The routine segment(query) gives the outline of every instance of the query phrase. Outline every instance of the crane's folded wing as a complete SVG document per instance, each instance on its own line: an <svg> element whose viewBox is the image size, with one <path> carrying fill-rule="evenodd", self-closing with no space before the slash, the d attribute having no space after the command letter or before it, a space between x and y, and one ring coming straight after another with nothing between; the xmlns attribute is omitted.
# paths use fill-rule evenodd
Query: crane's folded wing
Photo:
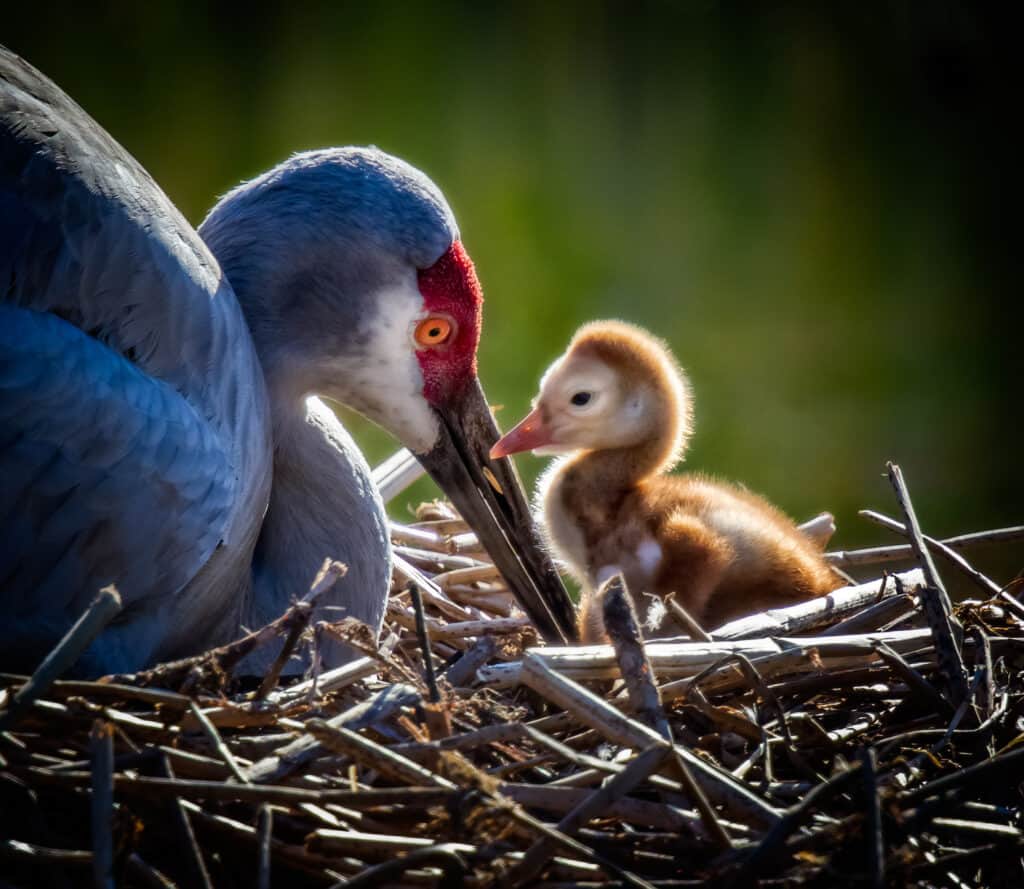
<svg viewBox="0 0 1024 889"><path fill-rule="evenodd" d="M96 590L108 583L117 583L133 626L132 648L155 654L174 633L173 608L191 606L180 597L226 536L237 473L208 423L171 386L146 375L126 359L76 327L52 315L0 304L0 529L0 660L38 659L86 608ZM105 656L115 665L119 654L114 649Z"/></svg>

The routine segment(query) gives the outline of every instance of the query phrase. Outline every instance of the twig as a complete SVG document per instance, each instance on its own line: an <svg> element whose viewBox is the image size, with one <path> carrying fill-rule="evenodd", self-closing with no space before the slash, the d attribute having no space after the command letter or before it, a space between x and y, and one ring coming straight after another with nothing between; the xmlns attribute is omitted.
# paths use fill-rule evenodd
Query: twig
<svg viewBox="0 0 1024 889"><path fill-rule="evenodd" d="M911 688L916 690L924 696L930 702L937 712L947 718L953 714L953 708L948 701L939 694L931 684L900 655L883 641L879 640L874 643L875 650L883 662L906 681Z"/></svg>
<svg viewBox="0 0 1024 889"><path fill-rule="evenodd" d="M604 700L566 677L560 675L549 667L532 652L527 652L523 662L523 680L536 691L575 715L580 721L600 732L614 742L631 747L645 747L662 740L658 734L635 720L630 719ZM722 772L705 762L685 748L677 747L678 754L682 757L707 795L714 801L744 815L758 824L773 824L778 816L775 810L727 773Z"/></svg>
<svg viewBox="0 0 1024 889"><path fill-rule="evenodd" d="M96 889L114 889L113 794L113 726L109 723L98 719L93 722L90 734L91 770L91 830L93 853L93 878Z"/></svg>
<svg viewBox="0 0 1024 889"><path fill-rule="evenodd" d="M738 887L747 885L755 875L765 876L764 865L776 854L788 838L823 800L839 791L861 772L861 765L857 764L852 767L835 775L827 781L816 786L797 804L786 811L784 815L772 828L759 844L747 854L739 870L728 884L729 887Z"/></svg>
<svg viewBox="0 0 1024 889"><path fill-rule="evenodd" d="M825 557L831 564L846 567L906 560L914 557L913 549L909 543L891 546L874 547L850 551L838 551L825 553ZM944 546L954 550L967 549L978 544L998 542L1009 542L1024 539L1024 525L955 536L940 541Z"/></svg>
<svg viewBox="0 0 1024 889"><path fill-rule="evenodd" d="M934 566L929 552L924 542L901 470L896 464L889 462L887 468L890 481L895 491L915 555L925 575L926 585L920 590L920 597L925 615L933 635L941 673L945 679L951 700L957 706L967 695L967 677L958 641L962 636L962 629L953 616L949 597Z"/></svg>
<svg viewBox="0 0 1024 889"><path fill-rule="evenodd" d="M336 582L347 573L347 566L327 558L324 562L310 589L302 599L291 607L288 612L291 618L288 624L288 634L277 657L261 683L256 695L257 700L265 699L276 686L282 671L312 617L316 601L333 587Z"/></svg>
<svg viewBox="0 0 1024 889"><path fill-rule="evenodd" d="M874 747L866 747L861 758L861 766L866 804L866 815L865 836L868 854L870 883L873 889L885 889L885 851L881 805L878 787L876 753Z"/></svg>
<svg viewBox="0 0 1024 889"><path fill-rule="evenodd" d="M121 596L113 585L102 588L88 608L43 661L27 683L23 685L4 712L0 714L0 732L9 731L21 716L30 709L34 701L46 693L55 680L75 664L83 652L122 608Z"/></svg>
<svg viewBox="0 0 1024 889"><path fill-rule="evenodd" d="M820 672L820 665L811 661L818 659L833 668L860 664L875 657L871 643L880 639L899 651L910 652L930 645L932 640L930 630L923 628L841 636L760 638L733 642L685 643L653 641L646 644L646 652L655 674L662 679L681 677L680 682L661 687L662 700L669 700L669 688L679 697L679 683L689 683L691 677L728 654L739 652L756 661L758 667L765 675L783 672ZM611 645L596 645L566 648L550 646L530 650L530 655L543 661L552 668L575 680L618 679L619 673ZM522 661L487 666L479 671L487 683L498 688L515 686L522 681Z"/></svg>
<svg viewBox="0 0 1024 889"><path fill-rule="evenodd" d="M415 614L416 629L420 644L427 688L431 703L439 703L441 698L437 683L430 645L430 641L425 620L422 600L419 587L416 583L410 583L408 588L413 605Z"/></svg>
<svg viewBox="0 0 1024 889"><path fill-rule="evenodd" d="M250 780L240 767L237 761L222 739L217 729L196 703L192 700L190 707L192 713L235 778L242 783L250 783Z"/></svg>
<svg viewBox="0 0 1024 889"><path fill-rule="evenodd" d="M212 889L212 884L201 852L197 843L188 812L183 804L181 796L176 796L173 801L174 819L180 838L184 840L184 846L190 853L187 865L188 884L207 889ZM161 759L162 770L167 779L176 784L178 783L169 758L165 753ZM210 782L222 786L231 786L217 782ZM117 777L115 777L115 788L117 785Z"/></svg>
<svg viewBox="0 0 1024 889"><path fill-rule="evenodd" d="M914 612L916 605L911 595L896 595L865 607L860 611L821 631L821 635L826 636L856 634L880 629Z"/></svg>
<svg viewBox="0 0 1024 889"><path fill-rule="evenodd" d="M676 621L683 627L692 639L699 641L710 642L713 638L689 613L676 599L674 593L669 593L663 600L668 610Z"/></svg>
<svg viewBox="0 0 1024 889"><path fill-rule="evenodd" d="M958 570L988 596L998 596L1001 588L995 583L974 567L945 543L922 533L922 538L929 550L940 555ZM858 514L896 533L907 536L908 532L905 525L873 510L860 510Z"/></svg>
<svg viewBox="0 0 1024 889"><path fill-rule="evenodd" d="M377 661L369 657L362 657L319 675L316 682L318 693L322 695L337 691L374 674L378 671ZM314 680L305 680L282 689L277 689L269 694L269 701L278 706L284 706L301 700L313 690Z"/></svg>
<svg viewBox="0 0 1024 889"><path fill-rule="evenodd" d="M406 685L396 684L387 687L368 700L354 706L340 714L332 717L327 721L330 725L357 728L373 724L379 720L387 719L396 711L403 707L418 703L423 699L416 689ZM313 760L321 754L323 747L315 738L308 734L303 735L281 747L271 755L255 763L246 770L247 777L255 783L266 783L280 780Z"/></svg>
<svg viewBox="0 0 1024 889"><path fill-rule="evenodd" d="M493 636L487 635L477 639L476 643L459 658L444 674L449 683L456 688L467 685L474 680L477 670L493 658L497 652L497 645Z"/></svg>
<svg viewBox="0 0 1024 889"><path fill-rule="evenodd" d="M268 803L260 805L258 821L259 848L257 889L270 889L271 883L271 844L273 833L273 811Z"/></svg>
<svg viewBox="0 0 1024 889"><path fill-rule="evenodd" d="M463 878L467 870L467 864L463 856L464 844L440 843L408 851L399 858L394 858L367 868L357 875L334 884L329 889L375 889L379 886L388 884L408 871L426 866L438 868L442 873L441 881L437 885L437 889L457 889L464 885Z"/></svg>
<svg viewBox="0 0 1024 889"><path fill-rule="evenodd" d="M652 669L644 648L631 599L621 575L616 575L605 584L601 596L604 625L615 651L621 675L627 689L632 708L641 722L652 728L664 739L671 742L672 734L662 706L657 687L654 682Z"/></svg>
<svg viewBox="0 0 1024 889"><path fill-rule="evenodd" d="M426 474L426 470L408 449L402 448L372 470L372 476L380 491L382 500L386 503L393 499Z"/></svg>
<svg viewBox="0 0 1024 889"><path fill-rule="evenodd" d="M330 750L347 756L396 780L415 785L440 787L449 790L456 790L458 785L403 756L343 726L333 726L322 719L311 719L307 724L308 731Z"/></svg>
<svg viewBox="0 0 1024 889"><path fill-rule="evenodd" d="M661 766L666 757L671 751L669 744L662 742L651 745L642 752L624 770L613 777L598 790L590 794L558 823L558 830L568 835L573 835L589 820L599 815L612 803L625 796ZM509 874L508 879L514 885L530 884L543 868L554 852L555 845L549 837L538 839L530 848L523 859Z"/></svg>
<svg viewBox="0 0 1024 889"><path fill-rule="evenodd" d="M711 636L716 640L730 640L769 635L786 635L805 631L829 623L879 599L878 581L871 582L838 589L824 596L783 608L773 609L733 621L712 631ZM911 591L924 584L924 575L918 570L890 576L886 581L882 595L887 596L906 591Z"/></svg>
<svg viewBox="0 0 1024 889"><path fill-rule="evenodd" d="M992 778L994 772L1000 773L1005 781L1006 776L1020 775L1019 769L1024 768L1024 747L1005 753L999 754L974 765L958 770L900 794L899 799L906 804L932 796L961 791L974 784Z"/></svg>

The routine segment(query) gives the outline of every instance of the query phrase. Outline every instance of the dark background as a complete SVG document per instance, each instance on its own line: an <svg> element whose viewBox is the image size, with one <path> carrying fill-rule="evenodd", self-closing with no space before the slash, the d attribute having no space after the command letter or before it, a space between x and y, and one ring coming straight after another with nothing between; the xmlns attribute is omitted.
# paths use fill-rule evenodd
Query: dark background
<svg viewBox="0 0 1024 889"><path fill-rule="evenodd" d="M614 316L644 324L668 340L695 382L698 424L688 466L743 481L800 519L829 508L840 521L839 547L890 540L855 516L860 506L897 509L881 473L888 457L902 463L925 530L945 534L1022 522L1024 485L1019 442L1021 310L1016 265L1019 146L1007 133L1020 112L1011 24L963 3L789 5L770 11L744 4L649 2L543 4L312 4L244 15L195 4L20 4L3 12L0 39L55 79L146 166L196 225L220 193L298 150L333 144L374 143L420 166L440 184L453 206L488 296L480 374L505 426L523 414L542 370L583 320ZM375 462L395 447L382 433L357 420L353 430ZM1002 581L1024 564L1019 543L999 557ZM395 506L396 516L430 492L422 484ZM544 463L526 456L519 465L531 479Z"/></svg>

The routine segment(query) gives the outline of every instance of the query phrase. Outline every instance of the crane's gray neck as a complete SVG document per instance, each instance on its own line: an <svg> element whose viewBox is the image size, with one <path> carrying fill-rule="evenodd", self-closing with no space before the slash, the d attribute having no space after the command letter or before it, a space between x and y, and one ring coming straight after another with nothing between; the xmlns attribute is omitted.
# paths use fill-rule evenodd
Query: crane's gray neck
<svg viewBox="0 0 1024 889"><path fill-rule="evenodd" d="M364 458L328 407L317 399L309 399L301 411L277 417L280 433L275 439L274 480L270 502L253 558L252 599L248 617L250 627L258 627L280 615L292 601L307 592L326 557L346 563L349 571L321 601L315 620L338 620L351 616L369 625L375 634L380 630L390 579L390 548L383 507ZM348 656L336 647L325 654L327 664Z"/></svg>

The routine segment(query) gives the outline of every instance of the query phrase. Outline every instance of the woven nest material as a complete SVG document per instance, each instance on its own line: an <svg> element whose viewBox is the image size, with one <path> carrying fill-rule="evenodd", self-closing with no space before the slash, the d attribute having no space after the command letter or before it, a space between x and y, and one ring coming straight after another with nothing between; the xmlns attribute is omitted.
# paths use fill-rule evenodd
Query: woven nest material
<svg viewBox="0 0 1024 889"><path fill-rule="evenodd" d="M446 504L426 504L410 526L393 526L397 566L382 639L351 623L309 625L312 601L341 572L330 567L313 592L271 625L236 644L140 674L95 682L0 680L0 886L588 886L1023 886L1022 782L1024 778L1024 611L1012 592L975 578L987 595L949 610L932 564L838 591L825 599L745 619L710 632L711 637L642 642L620 587L613 584L604 603L613 645L573 648L544 647L470 531ZM345 640L363 656L311 679L279 680L285 656L326 636ZM281 648L283 656L259 685L238 680L232 669L253 646ZM867 556L842 552L832 562L848 565L870 561Z"/></svg>

